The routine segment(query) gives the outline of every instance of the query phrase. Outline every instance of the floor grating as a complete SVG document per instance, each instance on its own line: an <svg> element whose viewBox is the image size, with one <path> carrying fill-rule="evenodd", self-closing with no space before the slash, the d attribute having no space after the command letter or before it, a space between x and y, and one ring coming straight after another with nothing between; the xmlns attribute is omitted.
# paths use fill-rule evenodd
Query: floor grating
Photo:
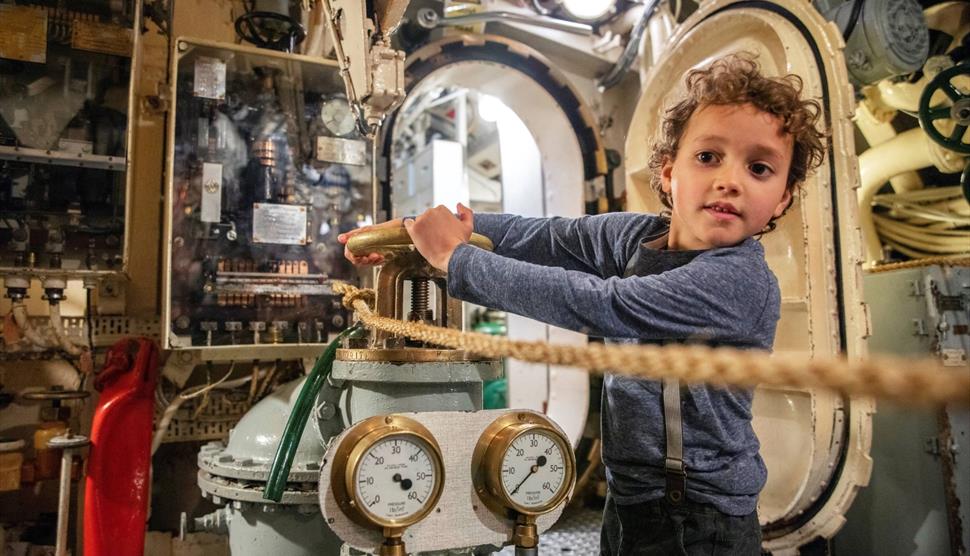
<svg viewBox="0 0 970 556"><path fill-rule="evenodd" d="M543 556L595 556L599 554L600 542L600 531L602 520L602 510L581 508L567 511L558 522L540 537L539 554ZM514 547L507 547L494 555L503 556L514 556L515 551Z"/></svg>

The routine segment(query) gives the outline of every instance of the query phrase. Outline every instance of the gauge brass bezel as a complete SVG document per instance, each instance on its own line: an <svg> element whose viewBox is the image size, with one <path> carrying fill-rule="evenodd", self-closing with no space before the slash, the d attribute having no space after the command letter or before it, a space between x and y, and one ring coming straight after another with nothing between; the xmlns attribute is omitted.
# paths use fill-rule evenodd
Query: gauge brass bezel
<svg viewBox="0 0 970 556"><path fill-rule="evenodd" d="M575 478L575 456L570 443L561 431L545 416L528 412L512 412L499 417L488 426L480 437L473 454L472 463L473 483L478 496L491 511L504 517L508 515L509 510L527 516L538 516L553 511L568 495L572 489ZM537 431L545 433L558 445L564 455L565 475L561 488L546 504L536 507L524 507L513 501L506 493L501 478L502 461L511 444L519 437L525 434Z"/></svg>
<svg viewBox="0 0 970 556"><path fill-rule="evenodd" d="M415 420L399 415L374 416L355 424L342 440L335 453L331 474L331 485L334 497L344 514L353 521L361 526L373 529L396 529L410 526L425 518L436 506L442 492L445 479L443 460L440 447L435 438L425 426ZM359 500L354 479L361 461L369 449L379 442L391 436L410 436L424 443L429 449L436 480L431 494L422 510L404 519L383 519L369 512Z"/></svg>

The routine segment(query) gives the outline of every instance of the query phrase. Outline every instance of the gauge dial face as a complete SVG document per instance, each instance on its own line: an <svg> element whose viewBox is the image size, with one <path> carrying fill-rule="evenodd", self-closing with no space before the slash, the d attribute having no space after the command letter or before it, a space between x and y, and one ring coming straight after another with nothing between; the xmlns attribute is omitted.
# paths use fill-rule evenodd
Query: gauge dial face
<svg viewBox="0 0 970 556"><path fill-rule="evenodd" d="M321 106L321 119L325 127L332 133L338 136L344 136L353 132L356 126L355 120L349 104L346 99L339 97L335 97L324 101Z"/></svg>
<svg viewBox="0 0 970 556"><path fill-rule="evenodd" d="M436 502L432 498L439 480L431 449L422 439L411 435L401 434L386 437L375 443L363 453L354 475L355 497L361 510L385 522L403 521L423 511L429 503Z"/></svg>
<svg viewBox="0 0 970 556"><path fill-rule="evenodd" d="M508 447L501 461L501 482L505 495L515 504L528 509L544 509L557 499L564 488L568 488L566 463L562 445L548 432L541 430L528 430L514 439Z"/></svg>

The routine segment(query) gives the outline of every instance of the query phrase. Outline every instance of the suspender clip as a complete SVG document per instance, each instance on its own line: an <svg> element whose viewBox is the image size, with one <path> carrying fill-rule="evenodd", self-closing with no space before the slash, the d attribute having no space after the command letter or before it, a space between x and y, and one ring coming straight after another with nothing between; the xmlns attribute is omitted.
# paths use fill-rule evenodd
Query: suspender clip
<svg viewBox="0 0 970 556"><path fill-rule="evenodd" d="M666 483L665 496L668 502L675 505L679 505L684 501L686 489L686 474L682 460L668 458L665 463L665 477Z"/></svg>

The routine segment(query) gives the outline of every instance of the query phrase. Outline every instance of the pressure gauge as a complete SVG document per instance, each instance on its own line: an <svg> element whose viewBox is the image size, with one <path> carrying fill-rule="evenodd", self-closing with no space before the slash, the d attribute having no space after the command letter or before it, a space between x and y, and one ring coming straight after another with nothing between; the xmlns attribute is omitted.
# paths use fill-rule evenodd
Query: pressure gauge
<svg viewBox="0 0 970 556"><path fill-rule="evenodd" d="M421 521L435 506L440 496L444 479L444 468L439 446L429 431L417 421L398 415L371 417L355 425L342 440L335 453L331 476L331 482L335 498L342 511L356 523L369 528L400 529Z"/></svg>
<svg viewBox="0 0 970 556"><path fill-rule="evenodd" d="M545 417L536 413L519 412L504 415L488 426L480 438L473 456L473 479L480 498L495 512L506 514L510 511L520 514L535 516L552 511L562 502L572 487L575 474L575 458L568 439Z"/></svg>
<svg viewBox="0 0 970 556"><path fill-rule="evenodd" d="M323 101L320 114L321 120L327 130L337 136L344 136L348 135L354 131L356 127L355 119L349 103L346 98L339 96L335 96Z"/></svg>

